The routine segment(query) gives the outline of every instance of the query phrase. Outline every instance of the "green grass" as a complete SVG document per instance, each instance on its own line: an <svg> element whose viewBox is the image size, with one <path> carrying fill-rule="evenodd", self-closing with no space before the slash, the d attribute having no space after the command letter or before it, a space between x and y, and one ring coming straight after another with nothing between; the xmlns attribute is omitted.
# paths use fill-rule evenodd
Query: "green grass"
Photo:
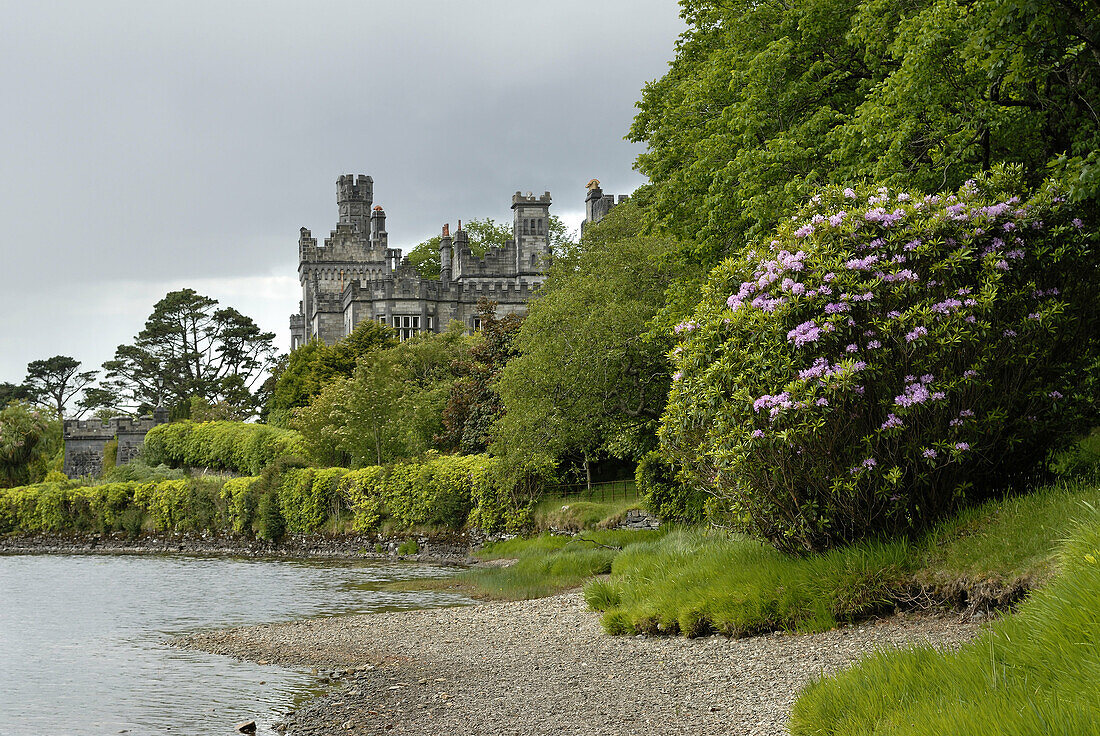
<svg viewBox="0 0 1100 736"><path fill-rule="evenodd" d="M663 531L615 530L611 531L591 531L574 537L544 534L532 538L508 540L487 545L476 554L483 560L515 560L514 564L501 567L476 567L447 578L428 580L404 581L387 587L393 589L431 589L461 592L474 597L491 600L524 600L548 596L578 587L591 578L608 573L616 556L635 545L659 538Z"/></svg>
<svg viewBox="0 0 1100 736"><path fill-rule="evenodd" d="M1011 602L1058 570L1058 547L1074 527L1074 521L1100 507L1100 490L1095 483L1072 481L1045 488L1031 495L987 503L944 523L918 541L868 542L807 557L785 555L764 544L742 537L685 528L648 544L634 545L615 559L609 579L590 582L585 591L590 607L603 612L602 622L610 633L679 633L690 637L715 632L741 637L779 629L800 632L821 631L889 609L912 594L915 585L942 601L965 601L969 604Z"/></svg>
<svg viewBox="0 0 1100 736"><path fill-rule="evenodd" d="M584 590L589 606L604 611L602 622L610 633L681 633L689 637L717 632L732 636L745 636L780 629L802 631L829 629L838 623L892 607L890 592L907 579L912 556L906 543L869 543L808 558L791 557L753 540L685 528L649 543L636 545L624 551L613 563L611 580L592 581Z"/></svg>
<svg viewBox="0 0 1100 736"><path fill-rule="evenodd" d="M983 582L1010 584L1021 581L1030 585L1038 585L1050 579L1057 569L1059 545L1072 529L1074 521L1087 513L1090 507L1100 508L1100 484L1078 480L1071 480L1037 490L1028 495L991 502L966 511L936 528L925 541L916 578L920 582L934 584L946 581Z"/></svg>
<svg viewBox="0 0 1100 736"><path fill-rule="evenodd" d="M641 507L641 502L635 498L623 500L603 501L582 496L560 498L544 499L537 503L532 512L532 518L536 529L543 530L555 529L568 532L576 532L588 529L610 526L622 518L627 510Z"/></svg>
<svg viewBox="0 0 1100 736"><path fill-rule="evenodd" d="M1090 520L1077 525L1063 549L1061 574L1019 607L1017 614L997 621L987 632L955 653L941 653L924 646L873 655L854 668L808 686L795 705L790 726L793 736L820 734L918 736L949 733L1018 734L1100 734L1100 604L1100 514L1090 510Z"/></svg>

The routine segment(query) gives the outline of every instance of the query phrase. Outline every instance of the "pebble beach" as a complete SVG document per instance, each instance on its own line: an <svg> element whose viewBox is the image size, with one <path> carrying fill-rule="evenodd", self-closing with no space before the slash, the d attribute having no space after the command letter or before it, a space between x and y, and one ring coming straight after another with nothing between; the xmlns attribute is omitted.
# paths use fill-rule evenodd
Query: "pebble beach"
<svg viewBox="0 0 1100 736"><path fill-rule="evenodd" d="M201 633L177 639L171 644L253 661L316 670L337 680L329 694L310 701L272 725L280 731L301 736L325 734L509 734L529 736L572 734L732 734L759 736L783 734L798 691L812 679L850 665L875 649L924 642L951 649L972 638L982 625L961 620L958 614L944 616L903 614L811 635L776 634L733 640L718 635L698 639L608 636L600 627L598 614L588 610L579 591L534 601L485 603L462 607L334 617Z"/></svg>

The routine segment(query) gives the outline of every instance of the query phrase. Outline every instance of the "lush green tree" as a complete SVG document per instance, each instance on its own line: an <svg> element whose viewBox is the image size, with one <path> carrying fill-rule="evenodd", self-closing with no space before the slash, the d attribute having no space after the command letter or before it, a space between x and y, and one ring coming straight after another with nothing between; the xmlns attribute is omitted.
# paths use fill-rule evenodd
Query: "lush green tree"
<svg viewBox="0 0 1100 736"><path fill-rule="evenodd" d="M15 400L25 400L29 399L29 395L26 386L13 384L9 382L2 382L0 385L0 410Z"/></svg>
<svg viewBox="0 0 1100 736"><path fill-rule="evenodd" d="M347 378L351 376L359 359L376 350L392 347L398 343L394 330L374 320L363 320L350 334L330 347L319 340L314 340L294 350L283 360L278 361L270 379L263 388L268 398L264 406L264 417L268 422L281 426L287 426L295 409L306 406L325 386L339 378Z"/></svg>
<svg viewBox="0 0 1100 736"><path fill-rule="evenodd" d="M1048 165L1060 166L1074 196L1095 196L1100 186L1097 152L1100 147L1100 19L1095 0L753 0L682 0L682 15L688 25L667 75L645 86L629 137L648 146L636 165L653 183L643 193L651 220L695 245L688 257L709 266L753 238L764 236L818 185L867 179L931 192L954 187L997 162L1020 163L1033 184L1046 175Z"/></svg>
<svg viewBox="0 0 1100 736"><path fill-rule="evenodd" d="M23 385L30 400L55 410L58 419L62 419L66 407L70 401L95 380L98 371L79 372L81 362L69 356L56 355L50 358L30 362L27 367L27 374Z"/></svg>
<svg viewBox="0 0 1100 736"><path fill-rule="evenodd" d="M515 354L513 342L523 320L518 315L508 315L502 318L496 318L496 303L483 298L477 302L481 328L468 354L454 364L452 368L458 377L451 386L447 403L442 415L443 430L437 438L442 447L466 454L476 454L485 452L492 440L493 425L503 414L503 404L494 384L502 368Z"/></svg>
<svg viewBox="0 0 1100 736"><path fill-rule="evenodd" d="M0 487L12 487L41 481L62 449L61 422L52 416L23 401L12 401L0 411Z"/></svg>
<svg viewBox="0 0 1100 736"><path fill-rule="evenodd" d="M86 404L96 409L95 404L144 413L159 405L167 406L175 416L187 417L192 397L199 397L213 404L224 402L240 416L251 416L258 408L255 391L273 365L275 350L273 345L274 333L262 332L252 319L229 307L219 308L217 300L199 294L190 288L168 293L156 306L132 344L117 347L114 359L104 363L106 379Z"/></svg>
<svg viewBox="0 0 1100 736"><path fill-rule="evenodd" d="M629 203L617 206L602 223L587 229L578 250L555 260L513 343L518 354L503 368L497 385L506 411L495 432L494 453L542 454L557 458L575 454L587 462L603 454L636 459L653 447L656 424L664 407L670 379L665 355L672 343L666 331L652 329L655 316L665 303L665 286L681 273L668 256L677 245L668 238L640 234L640 214L636 205Z"/></svg>
<svg viewBox="0 0 1100 736"><path fill-rule="evenodd" d="M461 325L455 324L448 332L440 334L425 333L390 347L369 352L362 356L350 378L339 376L323 385L319 393L305 406L295 410L291 425L305 437L311 455L326 464L359 466L377 464L418 455L434 447L434 437L442 431L442 412L454 380L453 365L469 350L469 339L463 333Z"/></svg>

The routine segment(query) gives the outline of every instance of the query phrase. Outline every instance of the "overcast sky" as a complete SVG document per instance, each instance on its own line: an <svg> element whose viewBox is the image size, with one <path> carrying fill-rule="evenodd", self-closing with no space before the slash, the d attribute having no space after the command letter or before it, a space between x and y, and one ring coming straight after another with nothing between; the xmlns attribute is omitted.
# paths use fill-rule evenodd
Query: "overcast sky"
<svg viewBox="0 0 1100 736"><path fill-rule="evenodd" d="M391 246L407 248L437 232L441 223L487 216L509 221L512 192L551 190L557 215L578 223L587 180L599 177L606 192L629 192L643 181L631 166L641 147L624 141L642 85L664 73L683 25L673 0L434 1L282 2L43 2L0 2L0 97L5 103L0 126L0 381L21 382L27 361L67 353L95 368L140 330L154 303L168 291L188 286L237 308L277 335L281 351L289 343L288 320L300 298L296 269L298 227L306 226L323 239L336 223L335 182L340 173L365 173L375 177L375 202L386 207Z"/></svg>

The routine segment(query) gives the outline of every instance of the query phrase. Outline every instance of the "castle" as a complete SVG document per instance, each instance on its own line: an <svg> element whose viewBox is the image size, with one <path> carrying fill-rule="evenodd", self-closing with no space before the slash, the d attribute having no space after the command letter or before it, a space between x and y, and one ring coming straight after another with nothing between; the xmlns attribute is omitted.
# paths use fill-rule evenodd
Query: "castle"
<svg viewBox="0 0 1100 736"><path fill-rule="evenodd" d="M308 229L301 228L299 240L299 280L303 291L298 313L290 317L292 350L316 338L330 345L350 333L359 322L370 319L392 326L402 340L422 331L440 332L456 319L471 331L478 330L477 303L482 296L497 303L497 316L525 312L527 302L543 281L550 256L549 225L550 192L538 196L516 192L512 198L513 236L503 247L493 246L479 259L470 248L467 233L459 226L452 236L447 225L443 226L439 249L441 269L439 279L424 279L399 249L389 248L384 209L373 203L373 178L363 175L341 175L337 182L338 224L321 247Z"/></svg>
<svg viewBox="0 0 1100 736"><path fill-rule="evenodd" d="M106 446L112 440L117 440L116 465L127 464L139 454L146 434L152 427L168 422L167 410L157 407L152 417L114 417L106 422L95 420L65 420L63 429L64 443L64 454L63 473L70 478L97 477L102 473Z"/></svg>

